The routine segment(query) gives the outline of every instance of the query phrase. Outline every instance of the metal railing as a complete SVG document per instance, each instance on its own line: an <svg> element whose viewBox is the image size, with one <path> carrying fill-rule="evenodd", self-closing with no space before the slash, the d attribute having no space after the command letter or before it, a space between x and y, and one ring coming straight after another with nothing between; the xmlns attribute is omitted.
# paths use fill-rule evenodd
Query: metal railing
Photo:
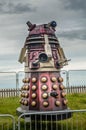
<svg viewBox="0 0 86 130"><path fill-rule="evenodd" d="M9 114L0 114L0 130L86 130L86 109L82 110L71 110L55 111L49 111L45 112L47 111L42 112L38 111L39 112L33 112L25 113L21 114L18 118L18 120L16 123L15 117Z"/></svg>
<svg viewBox="0 0 86 130"><path fill-rule="evenodd" d="M66 87L75 86L79 86L77 85L82 86L86 85L86 79L85 81L86 77L86 70L71 70L67 71L65 70L61 70L61 76L62 76L64 80L64 84ZM21 71L17 72L0 72L0 87L3 88L17 88L21 87L22 83L22 79L24 78L24 71Z"/></svg>
<svg viewBox="0 0 86 130"><path fill-rule="evenodd" d="M16 97L20 95L21 93L21 89L0 89L0 98L5 98ZM67 87L64 89L67 94L71 94L78 93L76 94L82 93L86 93L86 86L80 86L76 87L74 86L70 86L72 87Z"/></svg>
<svg viewBox="0 0 86 130"><path fill-rule="evenodd" d="M38 112L34 113L36 112L25 113L19 116L18 119L18 124L15 123L15 119L15 117L11 115L7 114L0 114L0 130L36 130L56 130L86 130L86 110L67 110L65 116L65 120L63 120L63 115L64 111L56 111ZM64 83L63 84L67 87L66 91L69 93L74 92L72 93L86 92L86 70L70 70L68 71L62 71L61 74L64 79ZM5 86L8 88L14 89L15 87L15 90L19 90L17 92L18 95L19 93L19 91L23 83L22 82L22 78L24 78L24 73L23 71L21 72L0 72L0 90L3 88L5 95ZM72 117L70 118L68 118L68 113L72 113ZM7 97L9 97L11 92L11 91L10 89L10 94L8 91ZM15 96L15 92L14 90L12 91L13 95L12 96ZM55 115L53 121L53 114ZM75 88L78 86L78 89ZM15 124L16 124L17 127L15 127ZM70 86L72 85L73 87ZM45 114L45 119L44 117ZM60 114L60 118L59 116ZM48 116L49 115L51 116Z"/></svg>
<svg viewBox="0 0 86 130"><path fill-rule="evenodd" d="M84 69L82 70L71 70L67 71L67 80L66 80L69 87L72 86L77 86L75 87L80 86L85 86L86 84L86 70Z"/></svg>
<svg viewBox="0 0 86 130"><path fill-rule="evenodd" d="M0 88L18 88L18 75L17 77L18 73L14 72L0 72Z"/></svg>
<svg viewBox="0 0 86 130"><path fill-rule="evenodd" d="M15 130L15 120L14 116L13 116L9 114L0 114L0 130Z"/></svg>
<svg viewBox="0 0 86 130"><path fill-rule="evenodd" d="M8 97L12 97L19 96L20 94L21 88L23 85L22 79L24 78L24 71L21 71L17 72L0 72L0 98ZM63 70L61 72L61 76L62 76L64 80L63 84L65 87L65 91L67 94L82 93L86 93L86 70L71 70L67 71Z"/></svg>
<svg viewBox="0 0 86 130"><path fill-rule="evenodd" d="M25 113L19 116L18 121L18 130L86 130L86 110L67 110L65 116L65 120L63 120L63 117L64 111L54 111L52 112L53 111L43 112L35 112ZM71 113L72 117L71 115L71 118L68 118L68 114ZM44 117L45 114L45 119ZM53 117L54 114L54 119ZM60 119L59 117L60 115ZM23 123L22 121L23 119Z"/></svg>

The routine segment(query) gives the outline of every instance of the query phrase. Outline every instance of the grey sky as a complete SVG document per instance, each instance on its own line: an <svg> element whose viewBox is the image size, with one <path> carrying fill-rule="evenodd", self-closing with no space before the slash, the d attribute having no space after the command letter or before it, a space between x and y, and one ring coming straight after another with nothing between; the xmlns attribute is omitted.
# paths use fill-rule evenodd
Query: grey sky
<svg viewBox="0 0 86 130"><path fill-rule="evenodd" d="M0 0L0 71L10 71L14 70L19 71L17 70L22 70L23 67L24 66L17 62L20 51L23 46L26 37L28 33L26 23L29 19L32 23L40 24L43 23L47 23L55 19L58 25L56 31L57 36L61 45L64 49L67 58L72 60L66 68L67 69L75 69L82 68L86 69L86 20L86 0L42 0L44 1L38 0Z"/></svg>

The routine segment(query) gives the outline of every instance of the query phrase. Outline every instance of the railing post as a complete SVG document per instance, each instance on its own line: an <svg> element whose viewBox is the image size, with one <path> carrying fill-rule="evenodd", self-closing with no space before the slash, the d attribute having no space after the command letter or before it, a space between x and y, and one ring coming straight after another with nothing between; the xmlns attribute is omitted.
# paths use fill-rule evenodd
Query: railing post
<svg viewBox="0 0 86 130"><path fill-rule="evenodd" d="M15 127L16 122L15 121L15 117L13 115L7 114L0 114L0 117L5 118L3 117L8 118L12 120L12 130L16 130ZM3 122L2 124L2 130L5 130L3 129L4 127ZM8 126L7 129L8 130L10 130ZM0 130L1 130L1 129L0 128Z"/></svg>
<svg viewBox="0 0 86 130"><path fill-rule="evenodd" d="M68 89L69 86L69 71L66 71L66 85Z"/></svg>
<svg viewBox="0 0 86 130"><path fill-rule="evenodd" d="M19 96L19 76L17 72L16 73L16 88L17 92L16 90L16 96Z"/></svg>
<svg viewBox="0 0 86 130"><path fill-rule="evenodd" d="M69 71L66 71L66 83L67 93L69 93Z"/></svg>

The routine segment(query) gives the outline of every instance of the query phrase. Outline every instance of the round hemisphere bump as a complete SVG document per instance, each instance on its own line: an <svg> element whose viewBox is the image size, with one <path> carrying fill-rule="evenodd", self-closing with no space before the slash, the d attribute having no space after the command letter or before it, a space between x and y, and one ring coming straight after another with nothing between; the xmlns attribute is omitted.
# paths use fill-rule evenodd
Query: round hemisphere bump
<svg viewBox="0 0 86 130"><path fill-rule="evenodd" d="M38 78L34 77L32 79L32 83L36 83L37 79Z"/></svg>
<svg viewBox="0 0 86 130"><path fill-rule="evenodd" d="M24 90L29 90L29 85L26 85Z"/></svg>
<svg viewBox="0 0 86 130"><path fill-rule="evenodd" d="M44 99L48 98L48 94L47 93L43 93L42 96L43 100Z"/></svg>
<svg viewBox="0 0 86 130"><path fill-rule="evenodd" d="M28 101L26 100L24 100L24 105L28 106L26 105L28 105Z"/></svg>
<svg viewBox="0 0 86 130"><path fill-rule="evenodd" d="M25 78L21 81L24 83L29 83L30 79L29 78Z"/></svg>
<svg viewBox="0 0 86 130"><path fill-rule="evenodd" d="M43 83L47 82L47 77L43 76L41 79L42 84Z"/></svg>
<svg viewBox="0 0 86 130"><path fill-rule="evenodd" d="M37 96L37 94L36 93L32 93L32 97L34 100Z"/></svg>
<svg viewBox="0 0 86 130"><path fill-rule="evenodd" d="M67 105L68 104L68 100L66 98L63 102L64 105Z"/></svg>
<svg viewBox="0 0 86 130"><path fill-rule="evenodd" d="M30 78L25 78L25 82L28 83L30 82Z"/></svg>
<svg viewBox="0 0 86 130"><path fill-rule="evenodd" d="M25 93L23 91L21 94L21 97L25 97Z"/></svg>
<svg viewBox="0 0 86 130"><path fill-rule="evenodd" d="M22 98L20 101L21 104L24 104L24 100Z"/></svg>
<svg viewBox="0 0 86 130"><path fill-rule="evenodd" d="M60 101L55 101L55 105L58 106L60 106L61 102L60 104Z"/></svg>
<svg viewBox="0 0 86 130"><path fill-rule="evenodd" d="M23 86L22 85L21 90L24 90L25 88L25 86Z"/></svg>
<svg viewBox="0 0 86 130"><path fill-rule="evenodd" d="M37 87L36 85L32 85L32 91L34 91L38 88Z"/></svg>
<svg viewBox="0 0 86 130"><path fill-rule="evenodd" d="M25 83L25 78L21 81L24 83Z"/></svg>
<svg viewBox="0 0 86 130"><path fill-rule="evenodd" d="M48 86L44 84L43 86L42 84L42 90L45 91L48 89Z"/></svg>
<svg viewBox="0 0 86 130"><path fill-rule="evenodd" d="M66 92L62 92L61 94L63 98L64 97L66 96Z"/></svg>
<svg viewBox="0 0 86 130"><path fill-rule="evenodd" d="M35 107L37 103L35 102L37 101L32 101L31 105L33 106L31 107Z"/></svg>
<svg viewBox="0 0 86 130"><path fill-rule="evenodd" d="M58 80L58 82L63 82L63 78L61 77L59 77Z"/></svg>
<svg viewBox="0 0 86 130"><path fill-rule="evenodd" d="M52 87L54 90L58 89L58 85L57 84L53 84Z"/></svg>
<svg viewBox="0 0 86 130"><path fill-rule="evenodd" d="M25 98L28 98L29 97L29 93L25 93Z"/></svg>
<svg viewBox="0 0 86 130"><path fill-rule="evenodd" d="M57 80L57 79L54 75L52 78L51 76L51 81L54 82L58 81Z"/></svg>
<svg viewBox="0 0 86 130"><path fill-rule="evenodd" d="M59 86L62 91L64 88L65 88L63 84L59 84L61 85Z"/></svg>
<svg viewBox="0 0 86 130"><path fill-rule="evenodd" d="M43 104L44 107L48 107L49 106L49 102L48 101L44 101Z"/></svg>

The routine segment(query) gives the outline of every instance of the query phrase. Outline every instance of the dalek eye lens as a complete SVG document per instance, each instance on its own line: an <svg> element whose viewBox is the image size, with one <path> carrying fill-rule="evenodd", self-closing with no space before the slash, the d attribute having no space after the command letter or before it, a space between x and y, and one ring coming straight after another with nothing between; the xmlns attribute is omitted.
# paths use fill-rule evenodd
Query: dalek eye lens
<svg viewBox="0 0 86 130"><path fill-rule="evenodd" d="M33 84L32 89L34 92L37 88L37 86L35 85L34 86Z"/></svg>
<svg viewBox="0 0 86 130"><path fill-rule="evenodd" d="M42 81L43 83L47 82L47 77L42 77L41 79L41 83Z"/></svg>
<svg viewBox="0 0 86 130"><path fill-rule="evenodd" d="M35 83L37 80L34 76L32 79L32 83Z"/></svg>
<svg viewBox="0 0 86 130"><path fill-rule="evenodd" d="M58 80L58 82L63 82L63 78L61 77L59 77Z"/></svg>
<svg viewBox="0 0 86 130"><path fill-rule="evenodd" d="M48 89L48 86L46 85L42 85L42 90L44 91Z"/></svg>
<svg viewBox="0 0 86 130"><path fill-rule="evenodd" d="M33 92L32 97L34 100L37 96L37 94L35 93L34 94Z"/></svg>
<svg viewBox="0 0 86 130"><path fill-rule="evenodd" d="M36 106L36 101L32 101L31 105L34 107Z"/></svg>
<svg viewBox="0 0 86 130"><path fill-rule="evenodd" d="M60 106L60 101L56 101L55 104L56 106Z"/></svg>
<svg viewBox="0 0 86 130"><path fill-rule="evenodd" d="M48 98L48 94L47 93L43 93L42 96L43 100L44 99Z"/></svg>
<svg viewBox="0 0 86 130"><path fill-rule="evenodd" d="M57 84L53 84L52 88L55 90L58 89L58 85Z"/></svg>
<svg viewBox="0 0 86 130"><path fill-rule="evenodd" d="M46 53L45 54L44 52L40 54L39 57L39 61L43 63L47 62L48 61L48 57Z"/></svg>
<svg viewBox="0 0 86 130"><path fill-rule="evenodd" d="M49 102L45 101L44 100L43 105L44 107L48 107L49 106Z"/></svg>
<svg viewBox="0 0 86 130"><path fill-rule="evenodd" d="M56 77L51 77L51 81L54 82L56 82L57 78L56 80Z"/></svg>

